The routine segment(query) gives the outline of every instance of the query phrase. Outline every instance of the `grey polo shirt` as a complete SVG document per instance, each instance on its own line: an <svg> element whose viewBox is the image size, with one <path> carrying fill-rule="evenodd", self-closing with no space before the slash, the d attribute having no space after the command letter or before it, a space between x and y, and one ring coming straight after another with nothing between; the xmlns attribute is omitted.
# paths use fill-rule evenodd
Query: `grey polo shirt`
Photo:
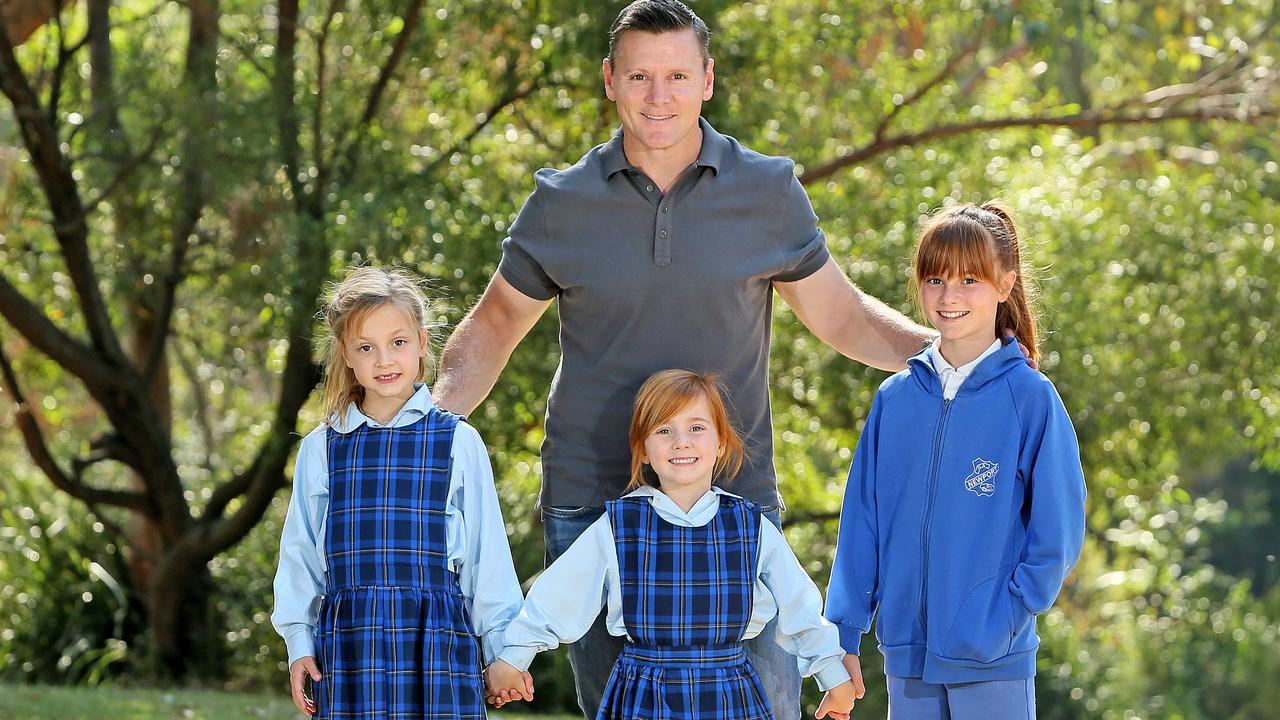
<svg viewBox="0 0 1280 720"><path fill-rule="evenodd" d="M608 142L592 149L577 164L563 170L542 169L535 174L535 187L504 240L499 273L527 297L558 302L561 356L548 399L545 439L541 449L544 481L540 501L543 506L594 507L620 496L629 476L628 431L634 395L648 375L669 368L717 372L727 392L729 411L747 447L747 461L728 489L768 506L780 503L773 463L768 381L772 281L794 281L808 277L830 257L810 202L793 173L793 161L754 153L700 119L704 140L698 157L665 194L624 156L621 130Z"/></svg>

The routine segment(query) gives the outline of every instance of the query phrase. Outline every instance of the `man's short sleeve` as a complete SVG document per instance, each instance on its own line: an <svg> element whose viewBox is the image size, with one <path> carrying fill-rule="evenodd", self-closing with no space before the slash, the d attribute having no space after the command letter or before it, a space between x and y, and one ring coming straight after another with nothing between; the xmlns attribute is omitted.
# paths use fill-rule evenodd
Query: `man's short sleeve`
<svg viewBox="0 0 1280 720"><path fill-rule="evenodd" d="M537 189L526 201L510 229L509 235L502 243L503 254L498 269L501 274L512 286L525 295L536 300L550 300L559 293L560 289L549 276L539 259L539 249L546 245L546 227L543 215L541 192Z"/></svg>
<svg viewBox="0 0 1280 720"><path fill-rule="evenodd" d="M779 271L770 279L782 282L794 282L808 277L825 265L830 255L825 242L825 237L818 225L818 219L803 188L791 170L791 163L787 163L786 182L787 186L782 195L782 206L779 213L781 224L778 231L782 256Z"/></svg>

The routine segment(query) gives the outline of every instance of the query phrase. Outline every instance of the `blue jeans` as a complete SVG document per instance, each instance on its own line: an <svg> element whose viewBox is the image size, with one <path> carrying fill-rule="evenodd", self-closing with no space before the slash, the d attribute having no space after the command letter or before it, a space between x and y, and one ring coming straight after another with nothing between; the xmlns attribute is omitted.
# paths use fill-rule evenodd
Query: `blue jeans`
<svg viewBox="0 0 1280 720"><path fill-rule="evenodd" d="M777 643L777 620L775 616L763 629L760 635L746 642L747 653L760 678L777 720L800 720L800 677L797 659ZM569 645L569 657L580 707L588 720L594 718L599 708L605 686L623 646L623 639L609 634L606 628L606 615L603 611L584 636L576 642ZM587 508L542 507L547 566L564 553L580 535L604 513L603 507ZM780 528L780 512L776 507L765 511L764 516Z"/></svg>
<svg viewBox="0 0 1280 720"><path fill-rule="evenodd" d="M889 700L888 720L989 720L995 718L1002 720L1035 720L1036 715L1033 679L945 684L926 683L920 678L886 677Z"/></svg>

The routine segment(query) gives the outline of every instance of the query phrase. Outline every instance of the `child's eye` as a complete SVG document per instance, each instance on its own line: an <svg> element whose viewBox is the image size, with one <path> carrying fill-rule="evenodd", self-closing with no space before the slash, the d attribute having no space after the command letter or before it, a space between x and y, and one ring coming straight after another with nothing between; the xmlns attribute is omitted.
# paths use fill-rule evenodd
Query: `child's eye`
<svg viewBox="0 0 1280 720"><path fill-rule="evenodd" d="M670 430L667 428L659 428L654 431L654 435L665 435L670 433Z"/></svg>
<svg viewBox="0 0 1280 720"><path fill-rule="evenodd" d="M393 345L397 347L402 347L408 344L407 339L399 338L393 341Z"/></svg>
<svg viewBox="0 0 1280 720"><path fill-rule="evenodd" d="M360 352L368 352L372 350L372 346L368 344L362 344L356 349Z"/></svg>
<svg viewBox="0 0 1280 720"><path fill-rule="evenodd" d="M694 432L700 432L706 430L705 426L698 424L694 424L696 425L691 426L690 430Z"/></svg>
<svg viewBox="0 0 1280 720"><path fill-rule="evenodd" d="M962 282L965 284L975 284L979 282L979 280L975 278L971 277L966 277Z"/></svg>
<svg viewBox="0 0 1280 720"><path fill-rule="evenodd" d="M938 277L930 277L925 280L926 284L934 285L938 285L942 284L942 279Z"/></svg>

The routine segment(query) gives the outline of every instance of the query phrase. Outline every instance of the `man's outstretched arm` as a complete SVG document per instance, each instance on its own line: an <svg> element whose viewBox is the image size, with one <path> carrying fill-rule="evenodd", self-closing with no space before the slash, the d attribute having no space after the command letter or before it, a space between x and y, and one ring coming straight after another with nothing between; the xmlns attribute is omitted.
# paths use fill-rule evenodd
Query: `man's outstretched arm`
<svg viewBox="0 0 1280 720"><path fill-rule="evenodd" d="M538 300L521 293L500 274L496 272L479 301L459 324L446 342L440 361L440 368L433 390L433 400L441 408L464 415L472 413L491 391L513 351L549 306L552 300Z"/></svg>
<svg viewBox="0 0 1280 720"><path fill-rule="evenodd" d="M823 342L847 357L883 370L896 371L906 367L906 359L919 351L924 340L937 335L936 331L918 325L897 311L859 289L848 280L832 257L822 267L808 277L792 282L773 282L774 288L807 328Z"/></svg>

